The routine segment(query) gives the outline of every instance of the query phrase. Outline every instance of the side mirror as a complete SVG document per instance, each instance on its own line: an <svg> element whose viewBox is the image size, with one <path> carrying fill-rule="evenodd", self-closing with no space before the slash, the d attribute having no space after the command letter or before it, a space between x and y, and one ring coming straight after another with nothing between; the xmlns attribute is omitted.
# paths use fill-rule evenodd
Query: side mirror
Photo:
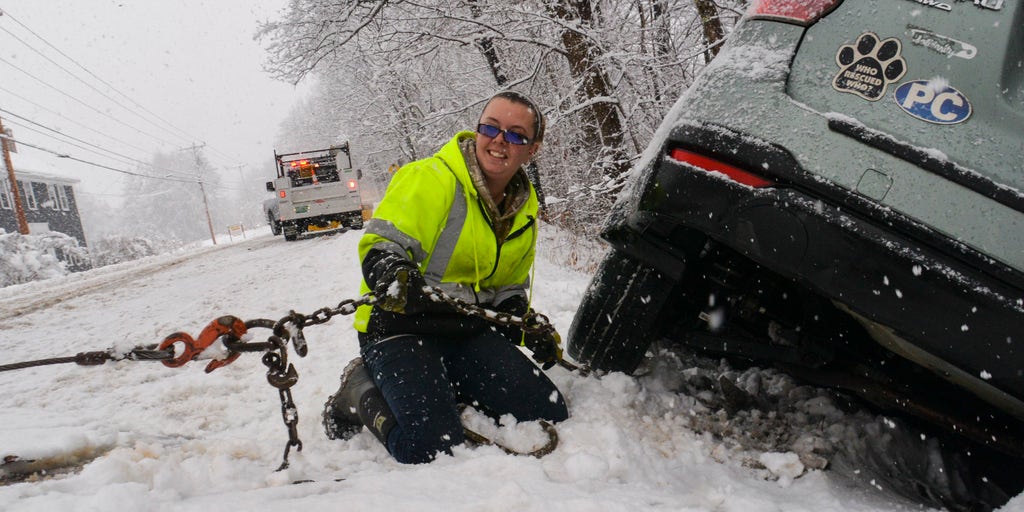
<svg viewBox="0 0 1024 512"><path fill-rule="evenodd" d="M275 191L274 181L267 181L265 185L266 185L266 190L271 192Z"/></svg>
<svg viewBox="0 0 1024 512"><path fill-rule="evenodd" d="M363 176L362 170L360 169L358 169L357 172L357 179L359 179L361 180Z"/></svg>

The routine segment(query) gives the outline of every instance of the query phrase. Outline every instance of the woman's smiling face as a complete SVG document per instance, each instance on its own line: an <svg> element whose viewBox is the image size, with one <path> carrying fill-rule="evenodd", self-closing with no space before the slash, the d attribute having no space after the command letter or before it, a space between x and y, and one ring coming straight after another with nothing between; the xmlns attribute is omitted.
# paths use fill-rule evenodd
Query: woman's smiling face
<svg viewBox="0 0 1024 512"><path fill-rule="evenodd" d="M504 187L519 168L535 154L541 143L533 141L534 137L535 114L528 106L502 97L498 97L491 100L482 113L479 123L495 126L500 129L525 136L530 142L524 145L518 145L507 143L503 132L492 138L478 133L476 137L476 153L481 168L487 181Z"/></svg>

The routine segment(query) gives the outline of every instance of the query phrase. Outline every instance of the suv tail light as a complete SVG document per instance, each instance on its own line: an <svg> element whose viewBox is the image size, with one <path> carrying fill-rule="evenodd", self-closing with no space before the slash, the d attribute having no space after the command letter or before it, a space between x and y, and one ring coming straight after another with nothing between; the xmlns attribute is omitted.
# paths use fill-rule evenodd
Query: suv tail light
<svg viewBox="0 0 1024 512"><path fill-rule="evenodd" d="M769 19L806 26L813 23L832 10L840 4L843 0L754 0L748 12L748 16L752 18Z"/></svg>
<svg viewBox="0 0 1024 512"><path fill-rule="evenodd" d="M775 182L755 174L706 156L679 148L674 148L669 151L669 157L675 160L686 163L705 171L712 172L718 172L724 175L733 181L756 188L760 188L773 186Z"/></svg>
<svg viewBox="0 0 1024 512"><path fill-rule="evenodd" d="M349 190L356 190L357 186L357 181L353 179L349 179L351 180L348 180L347 185Z"/></svg>

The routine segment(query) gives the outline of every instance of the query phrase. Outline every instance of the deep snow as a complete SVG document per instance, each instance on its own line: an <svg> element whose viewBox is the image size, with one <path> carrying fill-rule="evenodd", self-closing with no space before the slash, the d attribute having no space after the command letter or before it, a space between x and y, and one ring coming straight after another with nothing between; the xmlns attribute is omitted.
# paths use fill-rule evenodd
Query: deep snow
<svg viewBox="0 0 1024 512"><path fill-rule="evenodd" d="M548 372L570 402L571 419L557 426L561 444L543 459L507 455L494 447L462 447L428 465L408 466L395 463L368 432L347 441L329 441L321 431L320 414L325 398L335 390L341 368L359 351L349 317L335 317L330 323L305 329L310 354L304 358L289 354L300 378L292 390L298 409L302 452L291 451L291 468L277 473L286 439L277 391L268 384L259 356L245 353L231 365L206 375L203 360L174 369L158 363L124 361L91 367L63 364L0 373L0 457L17 456L19 462L0 465L0 478L19 468L47 468L46 473L0 487L0 509L7 511L78 510L374 510L471 511L489 510L634 511L862 511L923 510L858 473L807 468L793 450L760 451L744 440L751 432L730 432L701 398L681 381L696 371L668 357L639 378L618 374L584 377L558 367ZM359 271L355 252L360 231L289 242L260 229L248 238L0 289L0 365L109 348L124 350L157 342L180 329L195 334L218 315L278 319L293 309L304 314L358 295ZM540 245L533 303L564 335L590 277L563 264L576 246L545 225ZM807 396L803 417L841 415L822 397ZM504 432L510 442L530 444L538 429L524 424ZM792 386L782 375L766 371L754 376L766 386ZM1003 511L1024 511L1024 494L1003 507ZM263 341L269 331L254 329L255 341Z"/></svg>

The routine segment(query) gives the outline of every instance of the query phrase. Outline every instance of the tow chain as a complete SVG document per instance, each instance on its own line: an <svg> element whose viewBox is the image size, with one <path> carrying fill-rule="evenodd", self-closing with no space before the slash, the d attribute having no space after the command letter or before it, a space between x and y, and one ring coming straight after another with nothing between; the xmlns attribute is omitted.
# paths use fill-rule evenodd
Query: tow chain
<svg viewBox="0 0 1024 512"><path fill-rule="evenodd" d="M74 363L85 366L101 365L108 361L160 361L167 367L179 367L186 364L219 340L227 351L227 355L208 364L205 371L209 373L231 363L245 352L263 352L262 361L267 368L266 376L269 384L278 390L283 421L288 431L288 439L278 471L288 468L291 449L302 450L302 443L298 435L298 413L290 389L299 379L295 367L288 362L288 343L291 342L296 354L304 358L309 351L302 329L330 322L334 316L353 314L359 306L376 304L376 298L371 292L358 298L342 301L337 306L321 308L306 316L293 310L279 320L259 319L244 321L230 315L217 318L203 329L197 339L184 332L177 332L167 336L160 344L135 348L123 354L113 350L84 352L71 356L0 365L0 372L53 364ZM430 300L447 304L460 313L481 318L489 322L504 326L515 326L528 333L543 334L556 330L547 317L532 310L522 317L502 312L493 311L451 296L439 288L426 287L422 290ZM544 430L549 436L548 445L529 453L520 453L498 445L510 454L541 456L552 451L557 444L557 435L552 426L545 424ZM247 342L242 339L253 328L266 328L272 331L265 342ZM559 358L558 364L571 371L580 370L574 365ZM477 434L472 440L480 444L496 444Z"/></svg>

